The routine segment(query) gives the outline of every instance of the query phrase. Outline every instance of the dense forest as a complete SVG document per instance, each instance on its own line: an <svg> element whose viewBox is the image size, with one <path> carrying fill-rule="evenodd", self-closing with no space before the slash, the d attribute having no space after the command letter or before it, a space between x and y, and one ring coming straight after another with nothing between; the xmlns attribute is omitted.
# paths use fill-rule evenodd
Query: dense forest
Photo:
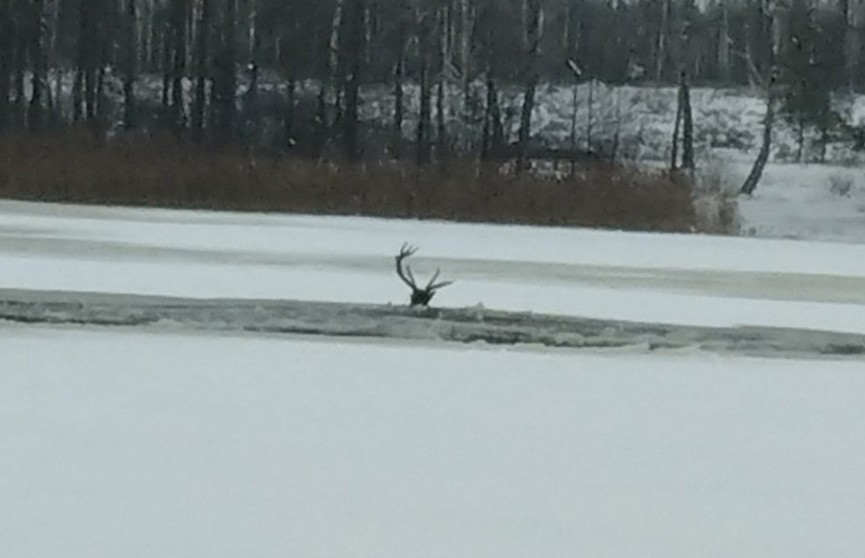
<svg viewBox="0 0 865 558"><path fill-rule="evenodd" d="M518 86L524 90L519 143L528 139L535 89L539 83L597 80L612 84L674 84L685 78L691 83L721 86L755 84L773 68L787 86L787 105L798 111L802 124L819 121L831 90L856 90L861 87L864 20L850 0L825 5L799 0L783 3L773 0L637 0L633 2L585 0L0 0L0 130L42 128L65 120L109 127L108 106L122 104L122 127L133 130L155 111L161 124L192 139L225 142L238 137L245 122L266 110L279 112L286 129L285 144L317 152L330 140L348 160L361 156L363 136L358 117L361 86L385 83L394 97L393 129L402 131L408 83L419 97L420 118L411 135L421 164L446 134L442 96L461 91L463 111L480 104L483 113L483 142L487 149L501 137L497 87ZM281 107L266 106L258 93L264 80L281 83L286 93ZM306 117L298 112L297 88L314 84L316 101ZM156 108L135 93L144 78L161 83ZM470 94L470 85L481 83L486 92L480 99ZM247 83L243 98L238 98L239 82Z"/></svg>

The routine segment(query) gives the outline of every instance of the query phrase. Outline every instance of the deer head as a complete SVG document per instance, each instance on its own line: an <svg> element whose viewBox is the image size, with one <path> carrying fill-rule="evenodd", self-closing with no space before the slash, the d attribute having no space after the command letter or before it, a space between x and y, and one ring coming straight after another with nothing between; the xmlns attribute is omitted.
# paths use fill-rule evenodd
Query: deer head
<svg viewBox="0 0 865 558"><path fill-rule="evenodd" d="M437 282L440 272L438 268L426 286L422 288L418 286L415 278L411 269L408 265L404 265L404 261L413 255L417 252L417 248L406 243L401 246L400 252L395 258L396 268L396 272L399 277L412 291L410 297L410 306L414 307L418 306L427 307L437 290L447 286L453 283L453 281L445 281Z"/></svg>

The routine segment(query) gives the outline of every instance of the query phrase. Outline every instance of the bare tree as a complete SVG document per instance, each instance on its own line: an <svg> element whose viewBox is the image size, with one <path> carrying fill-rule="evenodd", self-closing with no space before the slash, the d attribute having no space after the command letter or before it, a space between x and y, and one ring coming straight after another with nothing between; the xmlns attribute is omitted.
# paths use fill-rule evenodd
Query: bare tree
<svg viewBox="0 0 865 558"><path fill-rule="evenodd" d="M196 74L195 97L191 121L193 133L193 138L197 141L201 141L204 136L204 128L207 103L207 85L210 69L210 48L211 0L201 0L198 26L197 27L195 61Z"/></svg>
<svg viewBox="0 0 865 558"><path fill-rule="evenodd" d="M394 102L393 131L393 135L391 148L394 158L399 159L402 155L403 133L403 127L405 111L404 104L404 95L405 55L406 45L407 41L405 28L405 24L401 24L397 32L398 37L397 39L398 43L397 58L394 68L394 82L393 86Z"/></svg>
<svg viewBox="0 0 865 558"><path fill-rule="evenodd" d="M695 167L694 155L693 122L690 91L686 72L683 71L680 76L681 84L681 93L683 109L683 158L682 162L683 168L693 171Z"/></svg>
<svg viewBox="0 0 865 558"><path fill-rule="evenodd" d="M542 34L542 20L543 16L541 0L525 0L526 18L526 30L527 56L525 66L525 88L522 106L518 139L518 150L517 173L528 169L528 162L527 158L531 133L531 119L535 104L535 96L538 83L540 78L537 66Z"/></svg>
<svg viewBox="0 0 865 558"><path fill-rule="evenodd" d="M499 101L499 97L495 78L491 70L487 74L486 87L487 93L483 132L481 158L483 160L488 160L499 156L504 145L504 132Z"/></svg>
<svg viewBox="0 0 865 558"><path fill-rule="evenodd" d="M43 103L44 85L46 81L47 63L43 37L44 23L44 0L35 0L21 4L21 10L18 14L21 37L25 37L31 80L31 96L27 111L27 125L32 130L37 130L42 127L44 110Z"/></svg>
<svg viewBox="0 0 865 558"><path fill-rule="evenodd" d="M14 0L13 5L13 21L15 25L15 32L13 36L15 41L14 56L14 118L15 128L22 128L26 121L26 105L27 101L25 92L26 88L25 84L27 69L27 56L30 40L28 26L29 19L27 14L29 1L25 0Z"/></svg>
<svg viewBox="0 0 865 558"><path fill-rule="evenodd" d="M343 121L343 149L345 158L350 161L357 161L360 157L358 130L359 91L362 67L364 43L364 19L366 11L365 0L351 0L346 16L348 17L346 38L344 42L343 65L347 74L343 80L345 84L345 113Z"/></svg>
<svg viewBox="0 0 865 558"><path fill-rule="evenodd" d="M463 100L463 112L465 115L466 110L466 106L470 94L469 87L471 79L471 49L472 27L472 16L469 4L469 0L458 0L459 12L460 17L459 54Z"/></svg>
<svg viewBox="0 0 865 558"><path fill-rule="evenodd" d="M655 56L655 80L660 81L664 74L665 63L667 55L667 48L669 41L670 26L672 17L672 0L663 0L663 5L661 11L661 21L659 27Z"/></svg>
<svg viewBox="0 0 865 558"><path fill-rule="evenodd" d="M593 152L592 141L592 137L594 118L594 96L595 80L593 77L589 79L588 88L587 111L586 140L586 149L589 153Z"/></svg>
<svg viewBox="0 0 865 558"><path fill-rule="evenodd" d="M448 41L449 32L448 34L449 11L447 5L440 10L439 17L439 69L437 77L436 92L436 146L438 158L442 159L447 149L447 133L445 106L446 84L450 55Z"/></svg>
<svg viewBox="0 0 865 558"><path fill-rule="evenodd" d="M396 271L398 276L412 291L410 297L410 307L420 306L427 307L438 290L453 283L453 281L444 281L436 282L441 272L438 268L426 286L422 288L418 286L415 278L411 269L408 265L403 265L405 260L413 255L417 252L417 248L412 246L405 242L400 250L400 253L395 257Z"/></svg>
<svg viewBox="0 0 865 558"><path fill-rule="evenodd" d="M577 122L579 102L579 84L582 73L582 71L572 58L567 58L566 65L573 75L574 81L572 95L572 107L570 137L570 147L571 153L570 170L572 177L576 172L577 160L576 156L577 150ZM567 14L571 14L570 8ZM570 20L567 26L570 27Z"/></svg>
<svg viewBox="0 0 865 558"><path fill-rule="evenodd" d="M46 102L50 124L55 125L62 116L62 111L60 105L60 100L62 89L62 76L63 70L60 66L58 58L58 40L60 33L60 18L61 0L49 0L45 24L47 36L45 40L46 72Z"/></svg>
<svg viewBox="0 0 865 558"><path fill-rule="evenodd" d="M96 125L98 114L97 100L98 92L97 73L99 65L103 31L101 19L104 15L101 10L102 6L100 0L79 0L79 21L76 77L73 96L75 101L74 114L76 119L86 118L91 125Z"/></svg>
<svg viewBox="0 0 865 558"><path fill-rule="evenodd" d="M186 74L187 54L187 22L190 10L190 0L172 0L172 14L170 26L171 47L172 51L171 90L171 125L178 131L183 129L186 124L185 96L183 86L183 80Z"/></svg>
<svg viewBox="0 0 865 558"><path fill-rule="evenodd" d="M96 23L98 30L95 57L96 73L95 96L97 121L100 127L109 126L109 117L110 100L107 90L107 71L114 66L114 47L116 43L115 35L117 26L120 22L118 18L119 13L117 3L113 0L97 0Z"/></svg>
<svg viewBox="0 0 865 558"><path fill-rule="evenodd" d="M172 123L174 119L171 113L171 87L173 70L172 61L173 44L171 19L165 13L165 8L163 8L159 26L160 31L162 87L161 88L161 106L162 112L161 117L164 122ZM173 0L171 5L172 13L175 5L178 0Z"/></svg>
<svg viewBox="0 0 865 558"><path fill-rule="evenodd" d="M680 87L677 97L677 107L674 125L671 151L670 170L675 171L678 167L678 155L679 139L684 106L682 100L681 88Z"/></svg>
<svg viewBox="0 0 865 558"><path fill-rule="evenodd" d="M217 74L214 86L214 97L213 102L216 115L216 125L218 138L221 143L228 142L234 136L236 115L236 95L237 83L236 70L237 48L236 31L237 9L236 0L225 0L222 25L221 51L219 59L219 64L216 70Z"/></svg>
<svg viewBox="0 0 865 558"><path fill-rule="evenodd" d="M731 76L730 59L730 45L732 41L730 36L729 21L729 11L728 2L731 0L721 0L721 19L720 17L721 27L718 33L718 48L717 59L719 71L719 75L722 81L729 81Z"/></svg>
<svg viewBox="0 0 865 558"><path fill-rule="evenodd" d="M680 83L678 93L677 109L671 154L671 170L676 170L678 167L678 146L680 127L682 132L682 167L689 170L694 170L695 166L694 158L693 135L693 122L690 95L690 89L687 80L687 74L683 69L680 73Z"/></svg>
<svg viewBox="0 0 865 558"><path fill-rule="evenodd" d="M753 80L759 84L766 98L766 109L761 147L752 169L740 189L740 194L751 195L755 190L761 178L770 153L775 113L776 94L775 87L778 72L775 66L775 60L777 55L775 42L771 40L766 47L768 51L768 59L769 63L766 75L761 74L757 68L749 51L743 55L749 67ZM768 24L770 30L774 29L775 21L774 9L767 10L769 19ZM768 33L771 39L773 33Z"/></svg>
<svg viewBox="0 0 865 558"><path fill-rule="evenodd" d="M418 166L423 166L429 162L430 156L431 104L430 63L430 43L431 39L430 18L429 14L421 12L418 16L417 27L417 38L419 46L419 65L420 113L416 131L416 162Z"/></svg>
<svg viewBox="0 0 865 558"><path fill-rule="evenodd" d="M258 20L259 14L257 0L246 0L247 45L248 49L246 67L249 73L249 86L244 100L245 120L247 125L246 136L247 145L253 147L258 140L261 124L261 109L259 100L261 39Z"/></svg>
<svg viewBox="0 0 865 558"><path fill-rule="evenodd" d="M123 62L124 60L123 85L124 107L124 127L129 130L136 126L136 104L134 88L136 79L137 53L138 46L137 35L137 0L126 0L126 11L123 19L124 37Z"/></svg>
<svg viewBox="0 0 865 558"><path fill-rule="evenodd" d="M775 113L775 106L776 96L774 92L774 86L775 78L774 73L769 78L765 88L766 102L766 113L764 117L762 142L760 150L751 171L740 189L740 194L752 195L756 188L761 178L770 153Z"/></svg>
<svg viewBox="0 0 865 558"><path fill-rule="evenodd" d="M12 58L14 39L14 31L11 7L12 0L0 0L0 133L6 131L10 124L9 111L10 106L9 99L9 92L12 82Z"/></svg>

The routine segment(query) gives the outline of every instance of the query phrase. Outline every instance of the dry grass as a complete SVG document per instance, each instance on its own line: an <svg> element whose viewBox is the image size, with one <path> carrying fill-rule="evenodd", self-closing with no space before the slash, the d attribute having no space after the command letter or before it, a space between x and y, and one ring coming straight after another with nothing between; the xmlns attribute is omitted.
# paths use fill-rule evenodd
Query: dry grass
<svg viewBox="0 0 865 558"><path fill-rule="evenodd" d="M456 162L419 171L411 165L341 166L280 156L252 156L241 149L210 150L168 137L118 137L105 142L79 130L47 135L0 138L0 196L18 199L127 205L382 216L545 225L574 225L660 231L689 231L698 229L689 185L683 177L661 172L643 172L627 168L595 168L564 180L530 175L504 175L468 162Z"/></svg>

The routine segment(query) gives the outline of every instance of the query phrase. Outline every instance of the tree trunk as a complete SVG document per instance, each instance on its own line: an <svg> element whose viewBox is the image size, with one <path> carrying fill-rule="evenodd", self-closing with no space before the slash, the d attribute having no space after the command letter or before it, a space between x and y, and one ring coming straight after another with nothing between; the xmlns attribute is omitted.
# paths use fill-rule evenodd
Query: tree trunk
<svg viewBox="0 0 865 558"><path fill-rule="evenodd" d="M821 138L820 145L821 143L820 160L821 165L826 163L827 148L829 141L829 135L828 130L824 126L821 130Z"/></svg>
<svg viewBox="0 0 865 558"><path fill-rule="evenodd" d="M764 118L764 126L762 144L757 158L750 173L740 189L740 194L752 195L756 188L761 178L770 153L771 145L772 132L774 121L774 96L770 93L767 97L767 105L766 114Z"/></svg>
<svg viewBox="0 0 865 558"><path fill-rule="evenodd" d="M83 68L77 66L74 79L72 92L73 102L73 122L77 123L83 120L84 116L83 105L83 94L84 72Z"/></svg>
<svg viewBox="0 0 865 558"><path fill-rule="evenodd" d="M730 64L730 48L729 15L728 0L722 0L721 28L719 32L718 58L719 76L723 83L728 83L731 77Z"/></svg>
<svg viewBox="0 0 865 558"><path fill-rule="evenodd" d="M674 126L671 151L670 171L676 171L678 167L678 148L681 122L682 122L684 111L684 106L681 87L677 96L677 108Z"/></svg>
<svg viewBox="0 0 865 558"><path fill-rule="evenodd" d="M247 15L248 61L247 67L250 74L250 85L244 103L245 113L245 120L247 124L246 139L248 147L255 146L259 140L261 124L261 113L259 101L259 86L260 68L259 64L260 52L260 36L258 32L258 12L256 0L247 0L249 5L249 11Z"/></svg>
<svg viewBox="0 0 865 558"><path fill-rule="evenodd" d="M106 73L109 67L114 67L113 48L115 42L114 31L120 22L118 18L117 5L106 0L96 0L96 26L98 30L94 47L93 69L96 76L94 98L96 104L95 111L95 118L93 122L99 130L109 125L110 116L109 112L110 102L107 92L107 78Z"/></svg>
<svg viewBox="0 0 865 558"><path fill-rule="evenodd" d="M171 58L173 41L171 35L172 27L169 21L164 21L162 25L162 62L161 66L162 74L161 103L163 124L170 123L173 119L171 113L171 81L172 73L171 69L172 57Z"/></svg>
<svg viewBox="0 0 865 558"><path fill-rule="evenodd" d="M0 135L10 128L10 111L9 92L12 82L12 61L14 38L14 29L12 21L11 0L0 0Z"/></svg>
<svg viewBox="0 0 865 558"><path fill-rule="evenodd" d="M471 16L469 5L469 0L459 0L460 26L459 52L461 75L461 86L463 97L463 113L465 114L470 94L471 72L471 37L472 33Z"/></svg>
<svg viewBox="0 0 865 558"><path fill-rule="evenodd" d="M260 35L258 31L258 0L246 0L248 5L247 22L247 37L248 59L252 62L258 62L260 45Z"/></svg>
<svg viewBox="0 0 865 558"><path fill-rule="evenodd" d="M62 118L61 98L62 94L62 74L63 70L58 63L57 47L60 30L60 12L61 0L52 0L51 5L50 34L46 48L47 64L46 86L47 90L48 124L54 128Z"/></svg>
<svg viewBox="0 0 865 558"><path fill-rule="evenodd" d="M288 78L286 98L286 108L283 122L285 134L285 149L290 150L295 147L294 130L296 94L297 87L295 78Z"/></svg>
<svg viewBox="0 0 865 558"><path fill-rule="evenodd" d="M29 56L31 67L31 96L27 118L29 128L34 131L40 129L44 123L44 113L43 100L44 86L46 82L46 56L43 38L43 31L46 27L44 20L44 0L34 0L30 5L31 12L29 16Z"/></svg>
<svg viewBox="0 0 865 558"><path fill-rule="evenodd" d="M528 44L528 48L525 74L526 82L521 112L518 142L518 158L516 168L517 173L527 170L529 166L529 162L527 158L531 133L531 119L534 108L536 90L539 79L537 64L540 46L542 19L542 13L540 0L527 0L527 23L528 27L526 35Z"/></svg>
<svg viewBox="0 0 865 558"><path fill-rule="evenodd" d="M221 143L229 143L234 136L236 115L236 71L235 67L237 50L236 39L236 0L225 0L225 6L222 33L222 46L217 73L217 79L214 85L214 98L213 103L216 114L217 132L218 138Z"/></svg>
<svg viewBox="0 0 865 558"><path fill-rule="evenodd" d="M437 84L436 101L436 126L437 130L436 137L436 149L439 159L445 158L447 151L447 130L445 104L445 88L443 79L439 79Z"/></svg>
<svg viewBox="0 0 865 558"><path fill-rule="evenodd" d="M800 115L798 119L797 126L797 147L796 162L801 164L803 155L804 145L804 136L805 122L804 118Z"/></svg>
<svg viewBox="0 0 865 558"><path fill-rule="evenodd" d="M504 133L501 118L501 112L498 99L498 94L494 77L491 71L488 70L486 84L487 94L483 133L483 137L481 157L484 160L494 159L499 157L504 143Z"/></svg>
<svg viewBox="0 0 865 558"><path fill-rule="evenodd" d="M690 95L690 90L686 73L682 71L681 78L681 90L683 113L683 162L683 168L692 171L695 169L693 132L693 122Z"/></svg>
<svg viewBox="0 0 865 558"><path fill-rule="evenodd" d="M429 137L431 126L431 98L429 68L429 50L430 34L428 16L423 13L419 22L418 38L420 54L419 84L420 90L420 111L416 134L416 162L419 167L428 164L430 157Z"/></svg>
<svg viewBox="0 0 865 558"><path fill-rule="evenodd" d="M755 161L751 171L740 189L740 194L752 195L756 188L761 178L770 153L775 113L775 102L776 98L775 85L777 71L775 64L777 57L776 42L774 41L775 33L776 14L770 9L766 15L764 34L768 39L768 43L764 45L766 54L765 76L761 77L756 69L752 69L752 79L761 82L766 98L766 110L761 148ZM756 68L749 54L749 60L751 67ZM761 25L765 24L761 18Z"/></svg>
<svg viewBox="0 0 865 558"><path fill-rule="evenodd" d="M491 112L490 111L492 131L491 145L495 154L500 154L504 148L508 139L506 138L499 96L495 82L491 80L492 87Z"/></svg>
<svg viewBox="0 0 865 558"><path fill-rule="evenodd" d="M397 60L394 71L394 115L393 126L392 151L394 159L400 159L402 155L404 111L404 89L403 82L404 78L405 50L404 42L400 42L403 46L399 51Z"/></svg>
<svg viewBox="0 0 865 558"><path fill-rule="evenodd" d="M15 65L14 86L14 126L19 129L24 127L26 120L26 106L25 85L27 66L27 55L29 44L28 18L26 14L27 3L22 0L18 0L13 13L16 30L14 35L15 41L15 54L14 61Z"/></svg>
<svg viewBox="0 0 865 558"><path fill-rule="evenodd" d="M342 39L341 34L343 14L344 0L337 0L332 17L329 44L328 69L329 74L327 77L332 89L334 111L336 115L336 120L341 119L342 109L342 82L341 75L344 73L341 67L340 44Z"/></svg>
<svg viewBox="0 0 865 558"><path fill-rule="evenodd" d="M443 158L447 150L447 144L445 102L446 89L445 86L448 61L449 61L447 12L446 8L441 11L440 38L440 50L439 54L440 62L437 80L436 107L437 132L436 136L437 140L437 152L439 160Z"/></svg>
<svg viewBox="0 0 865 558"><path fill-rule="evenodd" d="M587 111L586 145L586 151L590 153L593 151L592 144L593 120L593 109L594 85L595 81L593 78L589 80L588 88Z"/></svg>
<svg viewBox="0 0 865 558"><path fill-rule="evenodd" d="M209 39L211 20L211 0L201 0L201 8L196 39L196 53L195 57L196 71L195 101L191 120L194 140L199 142L204 140L204 128L207 105L207 82L210 69L210 48Z"/></svg>
<svg viewBox="0 0 865 558"><path fill-rule="evenodd" d="M183 86L183 82L186 72L187 46L186 32L189 7L189 0L173 0L172 4L171 41L173 51L171 97L171 125L178 132L185 128L186 121L185 96Z"/></svg>
<svg viewBox="0 0 865 558"><path fill-rule="evenodd" d="M343 150L345 158L349 161L356 162L360 159L358 120L360 75L362 70L362 66L364 39L364 19L366 8L364 0L351 0L350 8L348 12L347 32L344 57L346 69L348 73L345 80L346 88L346 102L343 131Z"/></svg>
<svg viewBox="0 0 865 558"><path fill-rule="evenodd" d="M142 29L141 37L142 41L142 54L143 62L142 66L146 72L153 72L156 66L155 61L156 55L155 51L158 43L156 39L156 31L154 23L154 9L153 4L154 0L143 0Z"/></svg>
<svg viewBox="0 0 865 558"><path fill-rule="evenodd" d="M492 136L491 119L493 96L495 94L494 85L490 76L488 76L486 83L487 90L486 103L482 128L482 133L480 151L480 161L486 161L490 159L491 151L491 140Z"/></svg>
<svg viewBox="0 0 865 558"><path fill-rule="evenodd" d="M319 88L316 101L316 123L313 148L315 156L320 157L323 153L327 143L329 126L328 118L327 87L324 79L319 84Z"/></svg>
<svg viewBox="0 0 865 558"><path fill-rule="evenodd" d="M575 81L573 86L572 99L572 104L571 127L570 133L571 167L571 176L576 175L577 159L577 123L579 100L579 80L578 82L576 73L574 77Z"/></svg>
<svg viewBox="0 0 865 558"><path fill-rule="evenodd" d="M615 100L615 128L610 157L610 163L614 166L617 160L620 142L621 128L621 92L619 88L616 88L614 92Z"/></svg>
<svg viewBox="0 0 865 558"><path fill-rule="evenodd" d="M77 79L81 104L78 108L79 116L86 119L92 125L96 123L97 110L96 101L97 88L96 77L100 39L101 34L97 23L99 7L95 5L95 0L79 0L78 71Z"/></svg>
<svg viewBox="0 0 865 558"><path fill-rule="evenodd" d="M657 40L656 55L655 80L659 81L663 78L667 52L668 36L671 17L672 4L672 0L663 0L661 12L661 20Z"/></svg>
<svg viewBox="0 0 865 558"><path fill-rule="evenodd" d="M124 103L124 128L130 130L136 127L136 103L134 91L136 78L136 64L138 43L137 38L137 0L126 0L126 11L124 19L124 51L123 55L124 63L123 89Z"/></svg>

